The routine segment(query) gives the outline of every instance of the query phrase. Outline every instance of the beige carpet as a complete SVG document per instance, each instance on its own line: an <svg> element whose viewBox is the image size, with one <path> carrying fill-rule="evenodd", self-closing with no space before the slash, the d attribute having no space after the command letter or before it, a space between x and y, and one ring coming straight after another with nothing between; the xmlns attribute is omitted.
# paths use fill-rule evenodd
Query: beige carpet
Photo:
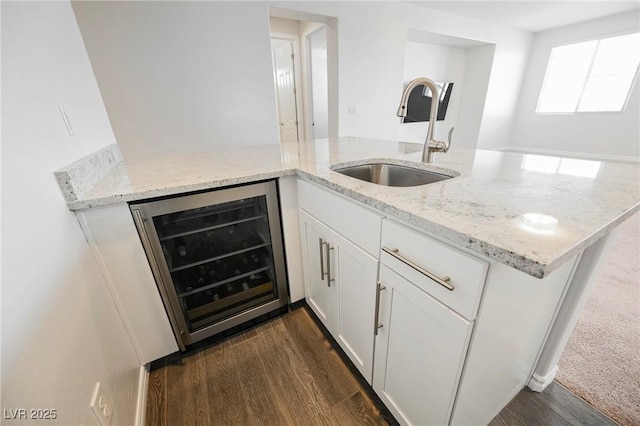
<svg viewBox="0 0 640 426"><path fill-rule="evenodd" d="M587 301L583 312L560 360L557 381L622 425L640 425L640 219L639 212L623 223L620 234L600 272L595 288Z"/></svg>

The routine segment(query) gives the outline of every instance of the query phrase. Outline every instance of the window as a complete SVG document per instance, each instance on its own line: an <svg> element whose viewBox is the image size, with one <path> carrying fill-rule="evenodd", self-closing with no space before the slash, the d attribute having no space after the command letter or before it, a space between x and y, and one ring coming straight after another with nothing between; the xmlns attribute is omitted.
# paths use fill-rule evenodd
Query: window
<svg viewBox="0 0 640 426"><path fill-rule="evenodd" d="M640 32L625 35L589 41L557 47L552 49L542 89L536 110L537 113L613 112L618 112L623 110L637 74L640 61Z"/></svg>

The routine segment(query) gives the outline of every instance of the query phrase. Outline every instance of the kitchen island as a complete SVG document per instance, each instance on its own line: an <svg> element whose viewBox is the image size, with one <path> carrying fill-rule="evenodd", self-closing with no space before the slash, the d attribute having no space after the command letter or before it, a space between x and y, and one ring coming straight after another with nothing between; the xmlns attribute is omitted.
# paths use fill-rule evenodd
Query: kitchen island
<svg viewBox="0 0 640 426"><path fill-rule="evenodd" d="M306 214L313 208L303 195L312 191L349 202L383 219L382 236L399 234L412 238L414 230L425 235L463 261L472 255L469 265L479 265L477 291L457 307L455 300L450 304L436 293L434 297L466 324L460 332L459 362L452 366L450 394L445 395L443 419L454 424L489 421L525 383L539 391L553 379L555 365L580 310L614 228L640 208L640 168L634 164L591 161L491 151L453 150L437 156L434 164L417 166L456 177L424 186L399 188L380 186L345 176L332 170L337 165L357 164L382 160L396 164L416 164L421 156L421 145L357 138L345 138L283 145L265 145L203 153L167 155L163 157L121 160L114 146L57 172L70 209L89 217L124 203L279 178L284 206L283 215L285 241L289 233L288 260L294 273L299 264L300 235L296 236L298 226L295 214L286 215L288 205L297 208L299 195L301 216L309 224L315 219ZM367 251L376 265L394 262L377 245ZM527 221L528 212L554 219L552 226ZM400 407L394 413L403 423L414 421ZM309 301L309 274L305 271L303 296ZM300 298L294 290L296 280L289 271L292 301ZM99 235L95 225L84 222L84 229ZM327 218L323 224L341 230ZM335 233L344 248L349 242ZM303 256L307 255L303 240Z"/></svg>

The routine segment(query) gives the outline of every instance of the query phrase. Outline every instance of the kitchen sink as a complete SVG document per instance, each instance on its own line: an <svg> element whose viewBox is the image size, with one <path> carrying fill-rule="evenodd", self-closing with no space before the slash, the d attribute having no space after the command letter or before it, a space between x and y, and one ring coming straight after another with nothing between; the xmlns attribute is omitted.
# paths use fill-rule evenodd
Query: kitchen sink
<svg viewBox="0 0 640 426"><path fill-rule="evenodd" d="M358 179L380 185L398 187L420 186L452 178L452 176L422 169L414 168L402 165L382 163L375 163L371 164L366 164L335 168L333 171Z"/></svg>

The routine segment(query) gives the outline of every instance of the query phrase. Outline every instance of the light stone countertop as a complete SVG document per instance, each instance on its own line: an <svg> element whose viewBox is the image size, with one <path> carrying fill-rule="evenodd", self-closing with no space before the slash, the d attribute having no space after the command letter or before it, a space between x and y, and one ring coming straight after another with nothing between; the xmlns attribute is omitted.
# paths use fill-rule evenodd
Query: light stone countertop
<svg viewBox="0 0 640 426"><path fill-rule="evenodd" d="M403 188L381 186L348 177L330 170L336 164L366 162L380 158L400 164L409 162L414 165L420 161L422 145L358 138L341 138L337 140L322 140L281 145L264 145L203 153L179 154L136 160L116 158L111 170L80 196L63 192L72 211L232 185L296 174L302 177L456 244L537 277L545 276L614 228L640 208L640 164L565 159L494 151L453 149L446 154L436 154L435 165L417 165L432 170L450 172L458 177L424 186ZM539 213L555 217L559 222L553 231L538 231L525 226L522 215L526 213ZM60 182L63 174L67 187L69 176L64 170L56 173ZM83 187L88 186L77 176L71 176Z"/></svg>

